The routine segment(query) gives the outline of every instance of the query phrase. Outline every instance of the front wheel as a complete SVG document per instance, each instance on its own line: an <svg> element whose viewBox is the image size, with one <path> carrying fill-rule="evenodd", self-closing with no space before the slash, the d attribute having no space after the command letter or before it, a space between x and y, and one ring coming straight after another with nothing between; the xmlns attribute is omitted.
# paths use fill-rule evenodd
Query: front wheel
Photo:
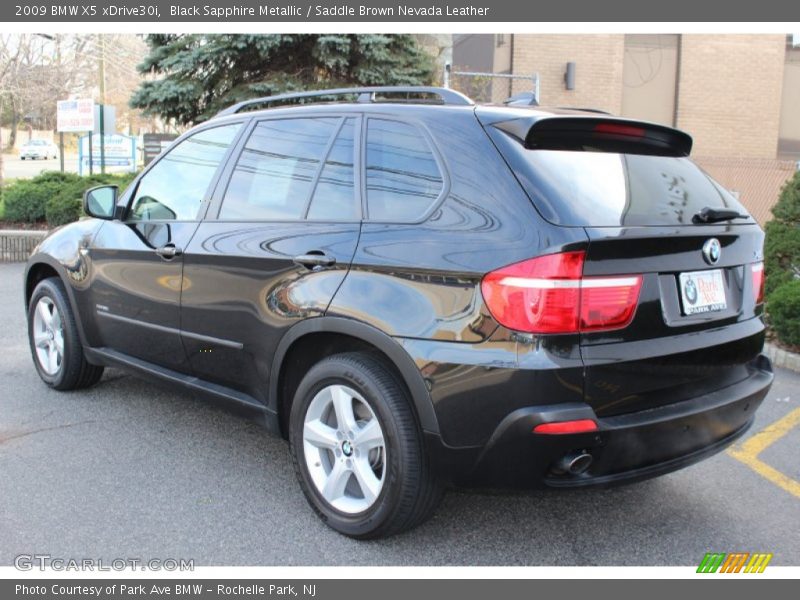
<svg viewBox="0 0 800 600"><path fill-rule="evenodd" d="M420 431L405 390L392 371L373 355L365 353L347 353L326 358L313 367L303 379L296 392L290 417L290 443L295 468L301 487L309 502L324 521L336 531L355 538L385 537L416 526L433 513L441 497L441 486L430 469Z"/></svg>
<svg viewBox="0 0 800 600"><path fill-rule="evenodd" d="M76 321L62 282L56 278L48 278L39 283L32 294L28 311L28 329L30 346L35 366L42 380L48 385L58 390L71 390L87 387L97 382L103 374L103 367L89 364L85 359L78 332Z"/></svg>

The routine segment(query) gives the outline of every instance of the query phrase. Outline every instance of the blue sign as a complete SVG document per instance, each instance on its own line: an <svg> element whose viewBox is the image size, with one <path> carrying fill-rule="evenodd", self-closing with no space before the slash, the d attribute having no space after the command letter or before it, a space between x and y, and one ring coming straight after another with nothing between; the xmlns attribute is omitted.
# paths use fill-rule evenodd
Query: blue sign
<svg viewBox="0 0 800 600"><path fill-rule="evenodd" d="M133 172L137 169L136 138L120 134L106 134L103 139L104 159L106 170L121 171ZM79 145L79 174L83 175L91 172L100 172L102 167L101 163L100 138L99 134L81 137ZM89 148L89 141L91 137L91 158Z"/></svg>

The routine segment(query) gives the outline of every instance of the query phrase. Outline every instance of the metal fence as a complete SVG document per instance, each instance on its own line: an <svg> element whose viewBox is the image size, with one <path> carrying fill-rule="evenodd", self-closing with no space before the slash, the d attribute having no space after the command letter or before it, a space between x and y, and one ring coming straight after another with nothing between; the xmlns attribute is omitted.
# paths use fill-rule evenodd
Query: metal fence
<svg viewBox="0 0 800 600"><path fill-rule="evenodd" d="M519 75L508 73L497 73L466 71L454 70L449 62L444 65L443 82L443 87L457 90L467 95L475 101L484 102L501 103L512 95L514 91L513 84L515 79L530 82L530 89L525 91L533 92L536 102L540 104L540 78L538 72L527 75Z"/></svg>
<svg viewBox="0 0 800 600"><path fill-rule="evenodd" d="M696 155L692 159L728 190L734 191L746 209L763 225L772 218L771 209L777 201L783 186L794 174L796 167L794 161L786 160L730 157L719 157Z"/></svg>

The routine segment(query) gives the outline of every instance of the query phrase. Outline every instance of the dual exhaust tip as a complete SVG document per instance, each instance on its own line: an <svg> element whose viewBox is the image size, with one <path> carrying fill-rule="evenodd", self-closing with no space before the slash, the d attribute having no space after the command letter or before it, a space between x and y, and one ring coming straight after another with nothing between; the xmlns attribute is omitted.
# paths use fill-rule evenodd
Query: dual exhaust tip
<svg viewBox="0 0 800 600"><path fill-rule="evenodd" d="M593 462L593 456L585 451L575 451L565 455L555 463L552 470L555 474L579 475L587 471Z"/></svg>

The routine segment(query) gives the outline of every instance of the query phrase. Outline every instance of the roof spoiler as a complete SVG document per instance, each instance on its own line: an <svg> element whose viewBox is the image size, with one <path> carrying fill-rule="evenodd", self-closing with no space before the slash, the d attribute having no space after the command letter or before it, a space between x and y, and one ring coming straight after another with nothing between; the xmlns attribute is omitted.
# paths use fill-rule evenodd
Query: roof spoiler
<svg viewBox="0 0 800 600"><path fill-rule="evenodd" d="M494 124L494 126L514 136L524 143L526 148L534 150L567 150L608 152L682 157L689 155L692 147L692 137L680 130L652 123L624 119L595 116L551 116L537 119L531 126L529 119L515 119Z"/></svg>

